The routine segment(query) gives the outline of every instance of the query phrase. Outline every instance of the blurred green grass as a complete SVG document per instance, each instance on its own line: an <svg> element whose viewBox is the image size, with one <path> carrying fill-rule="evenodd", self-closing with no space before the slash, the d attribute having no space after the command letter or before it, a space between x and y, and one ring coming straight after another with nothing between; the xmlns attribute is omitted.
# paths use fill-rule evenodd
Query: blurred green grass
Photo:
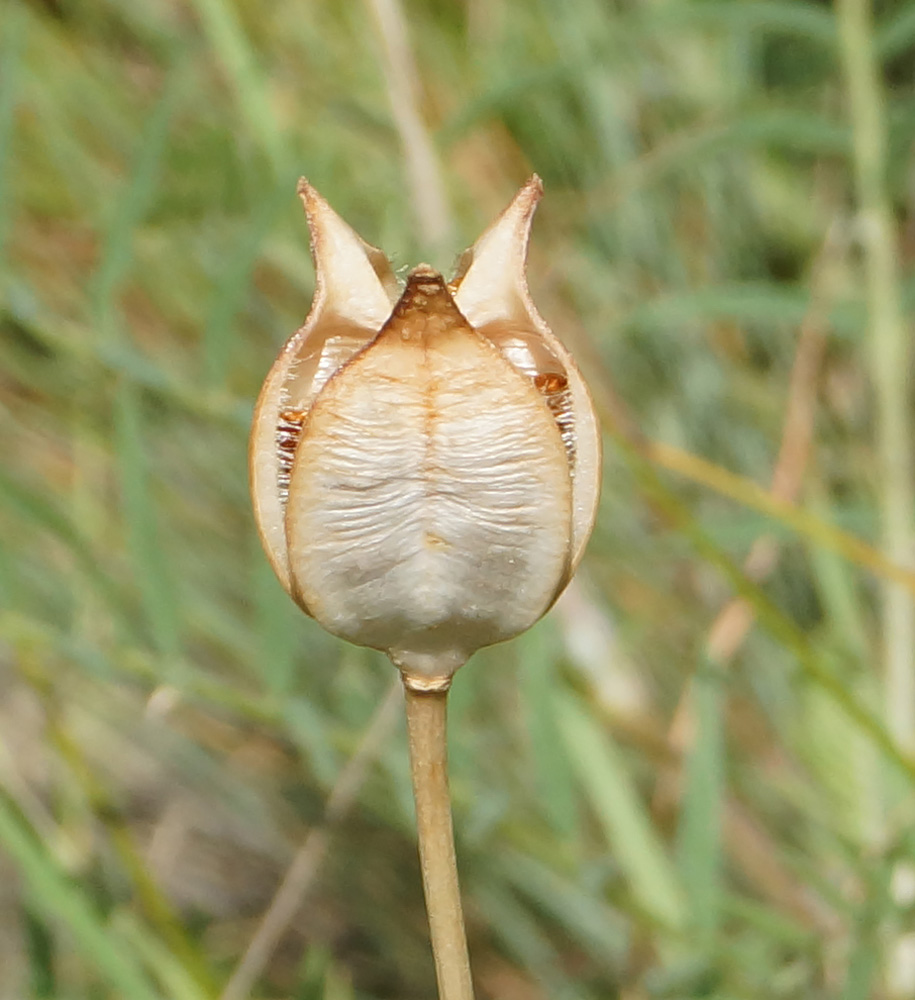
<svg viewBox="0 0 915 1000"><path fill-rule="evenodd" d="M768 0L610 4L458 0L404 5L420 86L419 110L433 137L456 253L471 242L533 169L546 181L531 252L531 287L543 313L580 359L606 423L605 485L598 527L573 593L527 637L481 653L458 677L452 697L451 749L458 847L479 996L509 1000L636 998L889 998L913 995L915 770L911 742L888 723L880 590L887 566L821 529L831 524L886 550L871 343L874 304L856 237L855 134L837 12L825 4ZM247 496L246 437L254 396L279 346L305 316L314 282L294 180L305 173L346 219L402 266L442 252L424 234L387 88L381 33L369 3L203 0L146 3L9 0L0 19L0 657L4 697L0 705L0 998L217 998L253 937L259 918L384 698L393 671L379 656L339 645L297 611L273 579L254 535ZM433 996L402 730L393 730L372 759L354 805L337 823L318 877L251 995L302 1000ZM883 85L887 162L878 193L889 207L903 309L912 308L915 5L889 1L879 7L872 39ZM769 488L781 445L803 435L786 416L799 346L820 338L820 354L798 389L815 409L797 517L730 489L716 467ZM711 625L736 591L758 623L730 649ZM756 581L738 568L759 537L774 538L772 567ZM685 453L675 469L642 435Z"/></svg>

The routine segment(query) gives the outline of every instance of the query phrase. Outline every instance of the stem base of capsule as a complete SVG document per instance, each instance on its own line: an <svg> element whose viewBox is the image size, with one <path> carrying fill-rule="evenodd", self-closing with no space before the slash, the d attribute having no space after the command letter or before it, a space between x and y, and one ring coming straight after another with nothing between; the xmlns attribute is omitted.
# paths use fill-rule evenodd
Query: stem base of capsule
<svg viewBox="0 0 915 1000"><path fill-rule="evenodd" d="M452 684L452 676L429 677L420 675L402 673L402 678L405 689L418 694L447 694Z"/></svg>

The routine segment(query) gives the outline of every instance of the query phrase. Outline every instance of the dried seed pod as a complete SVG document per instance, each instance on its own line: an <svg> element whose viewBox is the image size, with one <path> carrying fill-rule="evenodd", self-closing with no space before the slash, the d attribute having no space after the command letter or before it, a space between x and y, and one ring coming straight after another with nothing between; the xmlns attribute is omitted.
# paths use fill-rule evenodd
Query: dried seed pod
<svg viewBox="0 0 915 1000"><path fill-rule="evenodd" d="M251 440L251 476L255 512L264 547L281 582L302 608L336 636L386 651L404 673L432 686L443 683L476 649L514 636L529 627L549 608L574 572L594 522L600 475L600 434L587 389L571 357L537 313L526 288L525 259L532 215L543 189L535 176L464 256L451 283L425 264L413 269L400 296L387 257L363 241L304 180L299 185L311 232L318 287L308 321L286 344L268 376L258 401Z"/></svg>

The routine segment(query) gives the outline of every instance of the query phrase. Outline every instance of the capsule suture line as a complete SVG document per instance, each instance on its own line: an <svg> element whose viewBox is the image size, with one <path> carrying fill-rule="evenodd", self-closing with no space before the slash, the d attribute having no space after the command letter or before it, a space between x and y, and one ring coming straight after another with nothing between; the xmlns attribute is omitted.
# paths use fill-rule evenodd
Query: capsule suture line
<svg viewBox="0 0 915 1000"><path fill-rule="evenodd" d="M277 486L281 505L285 507L288 500L292 468L297 446L308 411L301 408L285 407L279 414L275 438L278 457Z"/></svg>
<svg viewBox="0 0 915 1000"><path fill-rule="evenodd" d="M566 376L556 372L542 372L533 377L534 385L542 395L557 425L567 456L571 475L574 476L576 451L575 429L571 390Z"/></svg>

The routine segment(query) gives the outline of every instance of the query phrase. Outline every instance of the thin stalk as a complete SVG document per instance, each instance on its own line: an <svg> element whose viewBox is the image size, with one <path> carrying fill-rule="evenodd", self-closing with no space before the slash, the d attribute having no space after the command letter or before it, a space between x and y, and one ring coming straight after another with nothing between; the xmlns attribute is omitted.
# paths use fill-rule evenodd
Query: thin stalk
<svg viewBox="0 0 915 1000"><path fill-rule="evenodd" d="M409 39L408 19L400 0L368 0L368 6L375 18L383 49L382 67L391 105L393 121L402 143L419 234L428 249L435 251L449 245L454 228L435 147L420 109L420 83L415 60Z"/></svg>
<svg viewBox="0 0 915 1000"><path fill-rule="evenodd" d="M874 46L871 0L837 0L837 11L852 130L858 218L865 275L876 407L883 543L884 551L907 569L912 567L915 554L913 519L915 496L912 457L913 433L909 411L910 341L902 310L895 230L886 185L887 153L887 123L878 61ZM891 733L899 743L911 750L915 740L915 617L910 597L894 581L883 581L883 615L886 719Z"/></svg>
<svg viewBox="0 0 915 1000"><path fill-rule="evenodd" d="M473 1000L473 990L457 873L447 771L446 716L447 689L427 690L413 684L406 674L404 680L407 723L421 867L440 1000Z"/></svg>

